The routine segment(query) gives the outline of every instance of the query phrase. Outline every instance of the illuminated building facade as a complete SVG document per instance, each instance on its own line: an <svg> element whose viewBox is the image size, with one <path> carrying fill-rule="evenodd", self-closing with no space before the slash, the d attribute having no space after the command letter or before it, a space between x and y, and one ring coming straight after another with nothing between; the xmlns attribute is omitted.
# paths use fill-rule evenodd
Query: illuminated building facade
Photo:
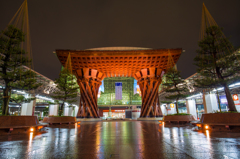
<svg viewBox="0 0 240 159"><path fill-rule="evenodd" d="M103 80L104 84L104 91L101 91L101 94L99 98L98 99L98 105L141 105L141 98L139 94L134 94L134 78L128 77L115 77L111 78L106 78ZM117 82L122 82L122 100L116 100L115 97L115 83Z"/></svg>
<svg viewBox="0 0 240 159"><path fill-rule="evenodd" d="M110 47L106 48L100 48L84 50L56 50L56 53L62 65L71 68L72 73L76 75L80 87L81 97L79 106L78 117L85 118L99 118L100 116L99 109L100 103L104 104L110 103L110 105L125 105L133 105L133 88L134 80L128 81L127 78L135 78L140 89L142 98L141 111L141 117L157 117L162 115L158 98L158 90L163 74L177 62L182 52L182 49L154 49L130 47ZM118 101L114 99L113 84L115 80L114 78L119 78L120 76L127 87L123 86L123 95L123 99ZM107 89L108 92L101 98L105 98L98 102L99 89L104 79L106 79Z"/></svg>

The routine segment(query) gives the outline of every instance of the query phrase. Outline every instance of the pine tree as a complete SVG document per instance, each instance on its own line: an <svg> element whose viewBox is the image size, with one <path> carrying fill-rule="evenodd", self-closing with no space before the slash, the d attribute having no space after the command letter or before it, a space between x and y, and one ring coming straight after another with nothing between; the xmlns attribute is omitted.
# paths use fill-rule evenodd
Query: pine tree
<svg viewBox="0 0 240 159"><path fill-rule="evenodd" d="M22 104L25 103L30 103L31 101L37 99L35 98L25 98L25 96L17 94L12 94L9 100L10 100L11 103L16 104L20 106L19 108L21 108ZM20 109L17 111L19 111L18 114L20 114Z"/></svg>
<svg viewBox="0 0 240 159"><path fill-rule="evenodd" d="M63 69L60 73L59 77L55 82L57 89L55 92L53 92L52 98L62 101L62 102L59 108L59 116L62 116L63 112L63 108L65 103L68 102L66 103L72 104L72 103L77 101L76 99L79 88L79 87L76 82L76 77L70 73L71 72L67 69Z"/></svg>
<svg viewBox="0 0 240 159"><path fill-rule="evenodd" d="M164 76L165 80L164 84L162 85L166 87L165 91L171 93L172 95L167 96L164 98L172 100L176 100L176 108L177 114L179 114L178 107L178 101L179 99L187 97L186 92L187 94L188 90L185 80L181 78L180 73L176 68L170 68Z"/></svg>
<svg viewBox="0 0 240 159"><path fill-rule="evenodd" d="M21 50L21 45L24 41L24 37L25 37L24 33L20 30L10 25L7 30L3 31L0 37L0 80L2 80L4 84L3 87L3 98L2 111L2 115L8 115L8 107L11 95L12 89L28 90L32 90L38 88L41 84L36 81L34 72L33 72L29 69L23 68L23 67L28 65L32 62L25 56L26 52L22 49Z"/></svg>
<svg viewBox="0 0 240 159"><path fill-rule="evenodd" d="M204 38L198 44L200 48L197 52L198 53L194 60L196 66L198 66L197 72L201 75L202 79L195 79L195 86L201 88L209 88L224 87L224 89L228 103L229 111L237 111L229 89L228 85L236 81L240 77L237 77L237 73L240 73L239 59L240 59L239 55L235 54L233 50L233 47L229 40L225 37L223 35L222 29L217 26L206 27L206 34Z"/></svg>
<svg viewBox="0 0 240 159"><path fill-rule="evenodd" d="M35 98L26 98L22 95L14 94L12 94L10 100L11 103L14 103L20 105L24 103L30 103L31 101L37 99Z"/></svg>

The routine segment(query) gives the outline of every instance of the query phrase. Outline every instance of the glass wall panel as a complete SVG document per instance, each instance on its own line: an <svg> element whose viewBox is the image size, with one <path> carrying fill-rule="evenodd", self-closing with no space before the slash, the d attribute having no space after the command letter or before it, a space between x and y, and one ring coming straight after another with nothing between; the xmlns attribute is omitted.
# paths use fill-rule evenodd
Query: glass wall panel
<svg viewBox="0 0 240 159"><path fill-rule="evenodd" d="M137 85L137 81L133 78L127 77L113 77L111 78L105 78L103 81L103 86L100 87L98 98L98 105L141 105L141 97L139 93L140 92ZM122 82L122 100L116 100L115 97L115 83L117 82Z"/></svg>

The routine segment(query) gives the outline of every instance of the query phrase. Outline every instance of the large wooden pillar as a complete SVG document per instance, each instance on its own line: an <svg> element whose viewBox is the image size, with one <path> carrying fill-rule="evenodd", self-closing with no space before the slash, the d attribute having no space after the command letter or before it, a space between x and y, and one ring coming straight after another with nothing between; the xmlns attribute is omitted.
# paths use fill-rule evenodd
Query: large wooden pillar
<svg viewBox="0 0 240 159"><path fill-rule="evenodd" d="M158 117L162 116L159 99L158 96L159 85L161 84L162 78L161 78L163 74L162 69L152 68L146 68L148 69L143 69L135 74L135 77L138 82L138 84L140 88L142 96L142 104L140 117Z"/></svg>
<svg viewBox="0 0 240 159"><path fill-rule="evenodd" d="M79 108L77 116L79 118L97 118L101 117L99 115L97 103L97 97L100 85L103 83L101 82L104 77L104 74L94 69L85 68L81 68L83 69L80 69L75 72L78 82L80 89L80 95L81 93Z"/></svg>

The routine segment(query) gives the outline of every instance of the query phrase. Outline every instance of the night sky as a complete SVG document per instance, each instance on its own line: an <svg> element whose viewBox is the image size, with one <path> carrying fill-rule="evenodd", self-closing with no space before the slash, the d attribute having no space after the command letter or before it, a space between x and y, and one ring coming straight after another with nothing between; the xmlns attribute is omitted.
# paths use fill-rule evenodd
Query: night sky
<svg viewBox="0 0 240 159"><path fill-rule="evenodd" d="M34 69L38 72L53 80L58 77L61 66L57 58L52 52L56 49L76 49L78 50L101 47L124 46L154 48L182 48L187 51L182 54L178 62L178 68L184 78L189 76L196 72L196 68L193 64L193 59L196 54L197 44L199 40L202 6L203 0L137 0L133 1L125 0L34 0L28 0L30 28L34 61ZM228 37L235 47L240 47L240 0L213 0L209 1L205 1L205 4L218 25L224 28L224 34ZM11 19L24 0L0 0L0 30L4 30Z"/></svg>

